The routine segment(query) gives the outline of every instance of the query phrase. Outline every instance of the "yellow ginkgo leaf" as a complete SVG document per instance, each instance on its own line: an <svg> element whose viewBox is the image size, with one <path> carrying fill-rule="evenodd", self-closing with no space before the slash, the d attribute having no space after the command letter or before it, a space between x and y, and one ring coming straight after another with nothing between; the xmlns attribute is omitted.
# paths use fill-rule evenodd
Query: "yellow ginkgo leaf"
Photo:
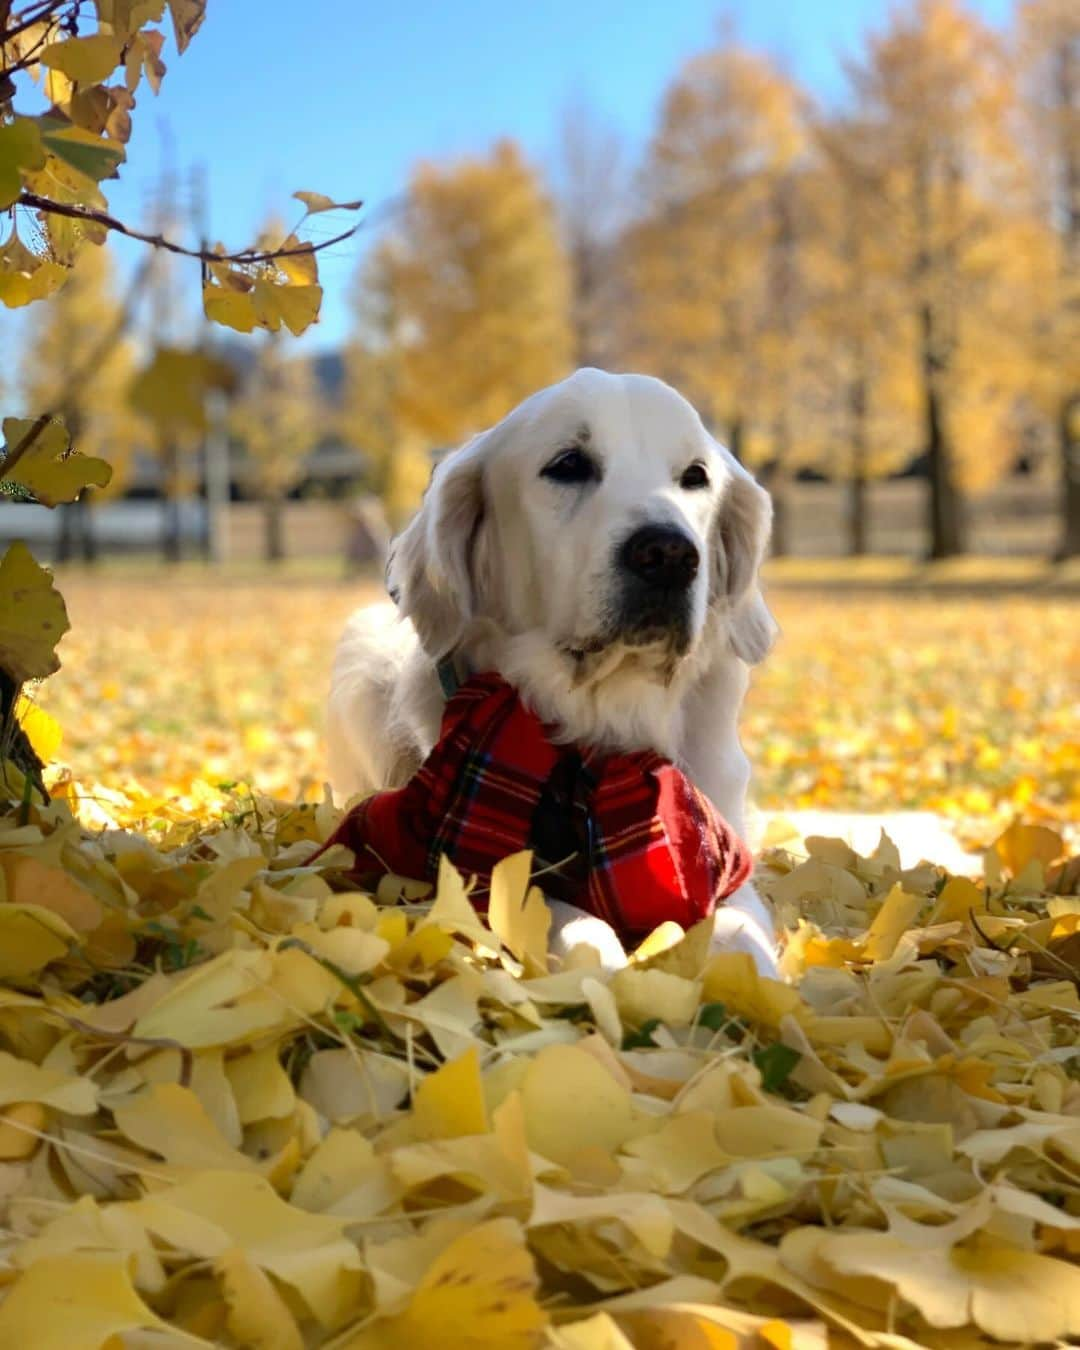
<svg viewBox="0 0 1080 1350"><path fill-rule="evenodd" d="M309 215L336 209L347 210L357 210L363 205L362 201L337 202L326 195L321 193L308 191L297 191L292 194L293 198L301 201L307 208Z"/></svg>
<svg viewBox="0 0 1080 1350"><path fill-rule="evenodd" d="M62 729L58 720L26 695L21 693L16 708L16 717L35 752L43 763L48 763L55 758L62 740Z"/></svg>
<svg viewBox="0 0 1080 1350"><path fill-rule="evenodd" d="M105 81L120 61L123 48L123 40L111 34L98 33L87 37L71 38L50 44L42 49L40 56L41 63L49 68L61 71L73 81L82 84L97 84Z"/></svg>
<svg viewBox="0 0 1080 1350"><path fill-rule="evenodd" d="M171 1166L185 1170L212 1169L236 1171L257 1170L258 1164L231 1146L211 1119L202 1103L192 1090L177 1083L152 1083L128 1101L114 1104L113 1111L116 1128L129 1140ZM154 1172L154 1163L148 1163L149 1171Z"/></svg>
<svg viewBox="0 0 1080 1350"><path fill-rule="evenodd" d="M510 951L524 965L527 976L547 974L548 931L550 927L551 913L539 889L529 885L532 861L532 853L524 850L496 864L491 876L488 923Z"/></svg>
<svg viewBox="0 0 1080 1350"><path fill-rule="evenodd" d="M242 333L252 333L259 323L252 296L235 289L208 282L203 289L204 312L209 319Z"/></svg>
<svg viewBox="0 0 1080 1350"><path fill-rule="evenodd" d="M0 1051L0 1107L14 1103L37 1102L58 1111L73 1115L85 1115L93 1113L97 1107L97 1088L90 1079L79 1076L70 1076L54 1068L40 1066L4 1051Z"/></svg>
<svg viewBox="0 0 1080 1350"><path fill-rule="evenodd" d="M12 465L0 460L0 476L29 490L46 507L76 500L87 486L106 486L112 477L112 468L103 460L81 454L71 448L70 439L61 421L52 418L39 429L36 419L6 418L3 423L3 432L8 455L18 454L18 458ZM25 444L26 448L20 452L18 447Z"/></svg>
<svg viewBox="0 0 1080 1350"><path fill-rule="evenodd" d="M570 1164L584 1151L594 1149L610 1154L635 1134L638 1122L629 1092L591 1055L574 1045L553 1045L542 1050L528 1066L520 1086L530 1148L554 1162Z"/></svg>
<svg viewBox="0 0 1080 1350"><path fill-rule="evenodd" d="M300 335L317 319L322 299L322 287L316 284L290 284L280 285L260 279L255 281L252 296L255 311L259 324L273 332L279 331L283 324L295 336Z"/></svg>
<svg viewBox="0 0 1080 1350"><path fill-rule="evenodd" d="M292 1313L268 1276L255 1264L241 1248L235 1247L224 1252L214 1261L214 1271L221 1281L228 1310L226 1322L229 1331L238 1343L254 1350L304 1350L304 1341Z"/></svg>
<svg viewBox="0 0 1080 1350"><path fill-rule="evenodd" d="M591 1317L569 1323L552 1330L551 1342L555 1350L635 1350L635 1344L620 1329L617 1322L606 1313L598 1313Z"/></svg>
<svg viewBox="0 0 1080 1350"><path fill-rule="evenodd" d="M313 1315L325 1325L332 1325L358 1294L360 1258L356 1247L342 1235L348 1220L308 1213L280 1198L267 1180L253 1173L201 1171L180 1185L156 1192L132 1204L132 1213L152 1232L178 1250L202 1259L215 1260L234 1248L241 1248L254 1264L296 1290Z"/></svg>
<svg viewBox="0 0 1080 1350"><path fill-rule="evenodd" d="M0 1160L5 1162L23 1159L34 1153L41 1144L48 1116L45 1108L37 1102L23 1102L9 1106L0 1111Z"/></svg>
<svg viewBox="0 0 1080 1350"><path fill-rule="evenodd" d="M610 982L610 989L615 998L620 1016L627 1026L638 1026L651 1018L659 1018L661 1022L673 1027L686 1026L692 1021L701 1000L701 982L684 978L661 969L639 969L628 967L616 972Z"/></svg>
<svg viewBox="0 0 1080 1350"><path fill-rule="evenodd" d="M280 255L275 260L275 264L292 284L314 284L318 282L318 269L317 258L312 244L301 242L295 234L290 234L280 246Z"/></svg>
<svg viewBox="0 0 1080 1350"><path fill-rule="evenodd" d="M21 979L40 970L45 966L67 955L79 941L79 934L60 916L41 906L29 904L18 904L0 903L0 979Z"/></svg>
<svg viewBox="0 0 1080 1350"><path fill-rule="evenodd" d="M235 1100L240 1122L245 1125L263 1119L284 1117L295 1109L296 1097L291 1081L281 1065L277 1045L271 1044L256 1051L234 1057L226 1065L226 1072Z"/></svg>
<svg viewBox="0 0 1080 1350"><path fill-rule="evenodd" d="M8 901L14 904L35 905L56 915L78 933L87 933L96 928L103 918L103 908L96 898L62 867L49 865L33 855L12 850L0 855L0 868L5 880Z"/></svg>
<svg viewBox="0 0 1080 1350"><path fill-rule="evenodd" d="M1013 877L1018 876L1033 859L1044 868L1049 866L1064 854L1064 842L1058 833L1044 826L1028 825L1016 820L994 841L993 850Z"/></svg>
<svg viewBox="0 0 1080 1350"><path fill-rule="evenodd" d="M982 913L986 908L986 900L985 893L969 879L960 877L950 877L938 896L937 902L928 920L929 924L938 924L947 923L958 919L966 921L970 913L975 912Z"/></svg>
<svg viewBox="0 0 1080 1350"><path fill-rule="evenodd" d="M951 1247L934 1244L933 1229L927 1229L927 1241L916 1247L888 1233L837 1234L819 1247L819 1254L837 1273L872 1277L889 1284L935 1328L957 1328L972 1324L997 1339L1028 1344L1057 1342L1080 1334L1080 1270L1075 1265L979 1236Z"/></svg>
<svg viewBox="0 0 1080 1350"><path fill-rule="evenodd" d="M415 1350L419 1347L452 1343L460 1350L534 1350L549 1319L534 1297L538 1278L518 1223L506 1218L485 1222L458 1236L437 1256L421 1280L406 1309L393 1318L378 1322L344 1342L341 1350Z"/></svg>
<svg viewBox="0 0 1080 1350"><path fill-rule="evenodd" d="M753 959L748 953L724 953L714 955L706 967L703 979L703 1002L723 1002L730 1012L775 1029L779 1027L782 1018L790 1014L802 1023L809 1020L810 1012L797 991L775 980L759 975Z"/></svg>
<svg viewBox="0 0 1080 1350"><path fill-rule="evenodd" d="M38 1350L98 1350L117 1344L123 1332L146 1328L170 1331L137 1294L131 1282L128 1259L115 1253L73 1253L60 1257L39 1260L18 1276L0 1304L0 1345ZM206 1346L206 1342L175 1329L170 1333L176 1345Z"/></svg>
<svg viewBox="0 0 1080 1350"><path fill-rule="evenodd" d="M902 935L912 926L915 918L926 901L924 896L906 892L898 882L893 886L867 932L862 956L871 961L883 961L892 956Z"/></svg>
<svg viewBox="0 0 1080 1350"><path fill-rule="evenodd" d="M417 1137L424 1139L448 1138L483 1133L489 1126L476 1049L471 1048L458 1058L444 1065L421 1081L415 1092L412 1115Z"/></svg>

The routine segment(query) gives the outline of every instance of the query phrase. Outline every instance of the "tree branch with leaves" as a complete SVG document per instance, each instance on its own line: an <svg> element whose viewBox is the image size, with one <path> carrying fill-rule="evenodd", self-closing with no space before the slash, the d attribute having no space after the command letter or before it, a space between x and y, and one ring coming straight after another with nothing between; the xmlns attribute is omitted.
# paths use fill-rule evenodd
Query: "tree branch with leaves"
<svg viewBox="0 0 1080 1350"><path fill-rule="evenodd" d="M14 309L52 298L66 285L81 254L116 234L197 262L206 317L240 332L302 333L317 319L322 299L317 254L353 235L355 224L316 244L299 237L307 217L331 210L358 210L360 201L339 203L319 192L296 192L305 212L294 229L234 251L202 239L194 245L128 224L111 212L102 185L119 174L131 133L133 111L146 88L156 95L165 74L166 15L177 54L182 55L204 22L208 0L45 0L19 6L0 0L0 225L0 303ZM106 486L113 472L104 459L81 454L69 432L82 433L82 424L65 427L60 415L82 405L88 387L101 376L90 357L75 361L62 388L27 384L38 403L29 417L4 419L0 463L0 492L51 506L77 500L89 485ZM0 751L14 744L13 718L21 684L56 670L55 641L67 627L62 600L24 545L15 544L0 562ZM170 349L155 353L134 384L133 399L139 410L172 435L177 403L175 383L162 376L179 364L184 369L183 400L200 409L213 382L213 363ZM17 106L31 79L38 83L48 105L43 113L27 114ZM34 598L47 596L54 620L44 644ZM22 753L23 767L40 784L39 766Z"/></svg>

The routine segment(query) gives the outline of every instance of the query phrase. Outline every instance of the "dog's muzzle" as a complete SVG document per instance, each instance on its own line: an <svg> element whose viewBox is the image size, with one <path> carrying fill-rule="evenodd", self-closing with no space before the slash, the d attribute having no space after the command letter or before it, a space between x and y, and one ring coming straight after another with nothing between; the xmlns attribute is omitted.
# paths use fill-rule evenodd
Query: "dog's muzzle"
<svg viewBox="0 0 1080 1350"><path fill-rule="evenodd" d="M617 618L618 637L633 647L663 642L675 651L684 651L690 640L691 589L700 567L700 553L694 541L676 527L651 525L639 528L622 543L616 554L616 569L620 579L620 599Z"/></svg>

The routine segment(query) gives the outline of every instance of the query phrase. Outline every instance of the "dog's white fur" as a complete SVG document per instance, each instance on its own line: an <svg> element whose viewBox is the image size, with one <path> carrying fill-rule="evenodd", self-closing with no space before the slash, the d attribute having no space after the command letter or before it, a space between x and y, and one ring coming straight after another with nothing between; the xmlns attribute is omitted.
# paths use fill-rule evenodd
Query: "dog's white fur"
<svg viewBox="0 0 1080 1350"><path fill-rule="evenodd" d="M748 665L764 658L776 630L757 583L772 520L769 497L728 451L711 438L691 404L659 379L585 369L528 399L499 423L438 463L420 511L392 546L387 578L398 604L363 608L350 617L335 656L328 713L330 779L337 799L404 783L437 740L444 702L435 667L451 651L472 671L496 670L566 739L622 752L651 747L681 765L743 837L749 765L738 738L737 718L748 681ZM675 526L696 543L702 561L689 596L688 645L676 652L668 641L626 642L617 625L626 578L615 562L620 544L641 525ZM716 914L717 945L751 952L761 969L775 974L775 937L768 906L747 883ZM610 927L553 901L553 950L564 952L581 940L598 948L605 966L625 962L625 954ZM567 445L581 445L601 467L601 481L582 485L552 482L540 473ZM707 487L680 487L680 475L695 461L706 467Z"/></svg>

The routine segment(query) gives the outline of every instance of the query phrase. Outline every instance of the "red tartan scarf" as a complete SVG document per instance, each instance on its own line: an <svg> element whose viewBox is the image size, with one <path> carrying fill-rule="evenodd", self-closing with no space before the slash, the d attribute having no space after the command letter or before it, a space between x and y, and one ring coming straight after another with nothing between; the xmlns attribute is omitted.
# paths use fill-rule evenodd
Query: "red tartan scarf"
<svg viewBox="0 0 1080 1350"><path fill-rule="evenodd" d="M465 875L476 874L485 898L494 864L521 849L532 849L538 883L549 897L566 901L609 922L624 941L641 939L666 919L688 928L708 915L750 875L750 852L708 799L670 761L651 751L612 755L553 743L544 725L500 676L489 673L471 677L447 702L439 740L421 768L404 788L379 792L356 805L339 824L325 847L341 842L354 852L358 876L390 872L412 879L435 881L442 853Z"/></svg>

